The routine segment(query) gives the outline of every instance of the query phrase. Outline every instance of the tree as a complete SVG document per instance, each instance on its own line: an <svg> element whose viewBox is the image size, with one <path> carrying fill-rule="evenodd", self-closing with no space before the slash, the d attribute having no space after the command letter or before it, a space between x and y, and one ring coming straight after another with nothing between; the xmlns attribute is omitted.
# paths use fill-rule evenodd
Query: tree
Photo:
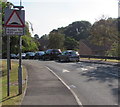
<svg viewBox="0 0 120 107"><path fill-rule="evenodd" d="M66 27L65 26L64 34L69 37L71 37L78 41L81 39L83 39L87 38L90 34L90 31L89 33L91 26L90 22L86 21L76 21L78 22L74 22Z"/></svg>
<svg viewBox="0 0 120 107"><path fill-rule="evenodd" d="M111 46L111 47L112 48L105 53L109 56L120 56L119 50L120 48L118 50L118 42L114 42Z"/></svg>
<svg viewBox="0 0 120 107"><path fill-rule="evenodd" d="M51 32L49 35L49 48L58 49L63 49L64 47L64 39L65 41L64 35L58 32L54 31L55 32Z"/></svg>
<svg viewBox="0 0 120 107"><path fill-rule="evenodd" d="M34 37L35 40L38 40L39 38L38 34L35 34Z"/></svg>
<svg viewBox="0 0 120 107"><path fill-rule="evenodd" d="M37 43L34 41L34 39L28 36L23 36L22 39L22 45L23 43L22 50L24 52L33 51L37 51L38 49Z"/></svg>
<svg viewBox="0 0 120 107"><path fill-rule="evenodd" d="M74 50L78 48L78 46L79 42L75 40L75 39L70 37L66 37L65 40L64 44L65 48L65 49L70 50Z"/></svg>
<svg viewBox="0 0 120 107"><path fill-rule="evenodd" d="M49 42L49 36L45 34L45 35L42 36L39 40L40 47L39 50L46 50L48 48Z"/></svg>
<svg viewBox="0 0 120 107"><path fill-rule="evenodd" d="M109 19L103 18L102 17L99 21L95 22L91 28L91 37L90 35L89 39L91 42L92 43L99 46L104 46L105 48L104 52L106 53L111 47L114 42L118 41L118 36L117 27L117 23L116 19L108 18Z"/></svg>

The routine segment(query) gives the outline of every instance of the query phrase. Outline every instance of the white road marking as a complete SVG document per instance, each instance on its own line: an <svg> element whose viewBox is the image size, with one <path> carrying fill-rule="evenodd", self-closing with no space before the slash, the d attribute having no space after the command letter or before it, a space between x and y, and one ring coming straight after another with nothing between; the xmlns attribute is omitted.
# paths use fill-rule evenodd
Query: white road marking
<svg viewBox="0 0 120 107"><path fill-rule="evenodd" d="M89 69L85 68L81 68L83 72L84 71L87 71Z"/></svg>
<svg viewBox="0 0 120 107"><path fill-rule="evenodd" d="M63 69L62 72L64 73L68 72L66 73L71 72L65 69Z"/></svg>
<svg viewBox="0 0 120 107"><path fill-rule="evenodd" d="M87 66L91 69L95 68L96 67L89 66Z"/></svg>
<svg viewBox="0 0 120 107"><path fill-rule="evenodd" d="M77 87L75 85L71 85L68 87L75 88Z"/></svg>

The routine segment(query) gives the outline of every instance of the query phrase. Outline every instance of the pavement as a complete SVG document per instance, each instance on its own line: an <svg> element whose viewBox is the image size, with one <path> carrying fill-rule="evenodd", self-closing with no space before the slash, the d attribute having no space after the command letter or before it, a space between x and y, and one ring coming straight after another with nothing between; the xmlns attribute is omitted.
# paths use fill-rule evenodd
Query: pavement
<svg viewBox="0 0 120 107"><path fill-rule="evenodd" d="M23 61L23 65L26 67L28 75L28 79L26 92L21 105L78 105L78 104L75 98L69 89L54 75L44 66L40 65L37 61L32 61L26 60L28 61Z"/></svg>

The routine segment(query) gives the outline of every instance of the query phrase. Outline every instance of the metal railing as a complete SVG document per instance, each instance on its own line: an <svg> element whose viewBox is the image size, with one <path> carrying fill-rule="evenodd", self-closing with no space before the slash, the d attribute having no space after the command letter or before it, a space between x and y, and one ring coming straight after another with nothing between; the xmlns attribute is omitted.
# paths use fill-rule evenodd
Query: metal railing
<svg viewBox="0 0 120 107"><path fill-rule="evenodd" d="M89 58L101 59L105 59L106 62L107 60L107 59L120 60L120 57L116 57L104 56L99 56L87 55L80 55L81 58L86 58L91 59Z"/></svg>

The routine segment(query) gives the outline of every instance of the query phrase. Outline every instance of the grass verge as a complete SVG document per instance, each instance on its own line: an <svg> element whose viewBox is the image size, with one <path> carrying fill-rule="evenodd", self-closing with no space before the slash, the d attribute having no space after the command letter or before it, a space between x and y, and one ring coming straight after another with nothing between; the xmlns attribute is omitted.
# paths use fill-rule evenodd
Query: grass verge
<svg viewBox="0 0 120 107"><path fill-rule="evenodd" d="M17 62L13 62L12 60L11 64L10 79L10 96L7 96L7 64L5 60L3 60L2 63L2 68L1 66L2 70L2 77L0 77L0 81L2 81L2 87L0 87L2 91L3 92L0 92L1 95L2 93L2 98L0 100L1 104L4 105L20 105L21 103L22 97L23 99L23 95L24 94L18 95L18 64ZM23 67L23 73L22 71L23 77L23 94L24 92L26 85L26 77L27 73L26 75L26 70L24 66Z"/></svg>

